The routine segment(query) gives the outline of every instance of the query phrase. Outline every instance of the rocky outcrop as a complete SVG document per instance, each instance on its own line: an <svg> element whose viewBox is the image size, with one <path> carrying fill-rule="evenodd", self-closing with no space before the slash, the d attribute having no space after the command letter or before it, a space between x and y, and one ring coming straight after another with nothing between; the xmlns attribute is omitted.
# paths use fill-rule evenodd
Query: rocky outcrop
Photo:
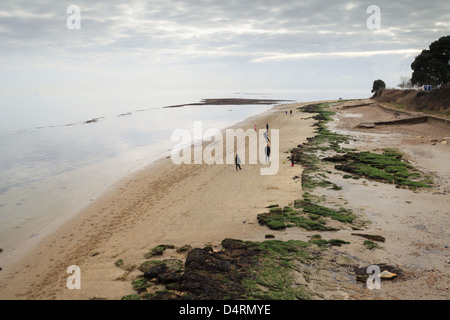
<svg viewBox="0 0 450 320"><path fill-rule="evenodd" d="M249 279L253 276L249 272L253 267L258 266L260 255L263 251L257 243L231 239L226 239L221 242L222 250L214 250L209 246L202 248L196 248L188 251L185 262L177 259L149 260L141 264L138 268L142 273L132 284L138 294L123 297L124 300L134 299L155 300L204 300L238 299L246 297L246 290L244 286L244 279ZM160 290L161 286L165 286L166 290Z"/></svg>
<svg viewBox="0 0 450 320"><path fill-rule="evenodd" d="M168 284L173 283L177 284L181 281L182 271L182 267L183 263L181 260L171 259L167 259L169 260L164 260L160 263L155 264L150 266L144 273L144 278L150 280L157 279L159 283L164 284Z"/></svg>
<svg viewBox="0 0 450 320"><path fill-rule="evenodd" d="M214 300L221 299L225 297L235 299L240 298L245 291L242 282L244 278L248 276L246 272L249 268L257 263L257 257L261 251L256 244L232 239L225 239L222 243L223 250L214 253L211 247L193 249L186 258L185 267L185 272L181 281L180 290L192 297L196 299L210 299Z"/></svg>

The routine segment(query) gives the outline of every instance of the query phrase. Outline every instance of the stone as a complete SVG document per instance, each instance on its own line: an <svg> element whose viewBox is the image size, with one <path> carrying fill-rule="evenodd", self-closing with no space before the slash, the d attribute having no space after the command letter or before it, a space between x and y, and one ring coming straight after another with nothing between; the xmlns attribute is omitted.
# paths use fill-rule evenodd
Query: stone
<svg viewBox="0 0 450 320"><path fill-rule="evenodd" d="M383 279L393 279L397 277L397 274L389 272L390 271L385 270L379 274L379 277Z"/></svg>
<svg viewBox="0 0 450 320"><path fill-rule="evenodd" d="M182 273L182 264L183 264L181 260L173 259L167 259L148 268L146 272L144 272L144 278L151 280L156 278L160 284L178 283L181 281Z"/></svg>
<svg viewBox="0 0 450 320"><path fill-rule="evenodd" d="M237 299L245 291L242 281L249 267L255 263L254 257L262 251L255 244L233 239L224 239L221 244L223 249L215 253L210 247L200 248L195 248L189 252L185 262L185 272L181 280L180 291L186 292L190 296L196 299L220 300L226 297L230 299Z"/></svg>

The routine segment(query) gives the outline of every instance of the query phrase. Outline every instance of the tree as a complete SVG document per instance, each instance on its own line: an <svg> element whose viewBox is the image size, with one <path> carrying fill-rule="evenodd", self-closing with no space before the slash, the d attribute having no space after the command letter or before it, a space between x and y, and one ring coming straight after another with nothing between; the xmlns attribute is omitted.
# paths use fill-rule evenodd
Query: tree
<svg viewBox="0 0 450 320"><path fill-rule="evenodd" d="M412 88L412 84L410 78L406 76L401 76L400 78L400 82L397 86L403 90L406 89L410 89Z"/></svg>
<svg viewBox="0 0 450 320"><path fill-rule="evenodd" d="M411 80L412 85L418 85L420 86L425 84L432 85L440 85L450 83L450 35L448 36L442 37L430 44L429 49L427 50L423 50L415 59L411 66L413 72Z"/></svg>
<svg viewBox="0 0 450 320"><path fill-rule="evenodd" d="M372 93L376 92L380 89L382 90L386 88L386 86L385 82L379 79L377 80L375 80L373 84Z"/></svg>

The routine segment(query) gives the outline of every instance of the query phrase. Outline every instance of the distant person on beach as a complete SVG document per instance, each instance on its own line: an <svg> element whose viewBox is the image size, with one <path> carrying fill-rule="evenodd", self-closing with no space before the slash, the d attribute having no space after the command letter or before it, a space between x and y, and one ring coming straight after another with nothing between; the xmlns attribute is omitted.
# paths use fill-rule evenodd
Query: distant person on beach
<svg viewBox="0 0 450 320"><path fill-rule="evenodd" d="M242 170L240 165L241 163L241 161L238 155L236 153L235 162L236 166L236 170L238 170L239 167L239 170Z"/></svg>
<svg viewBox="0 0 450 320"><path fill-rule="evenodd" d="M294 165L295 161L293 156L291 155L290 159L291 161L291 166L294 167Z"/></svg>
<svg viewBox="0 0 450 320"><path fill-rule="evenodd" d="M266 130L268 133L269 129L269 124L267 122L266 126Z"/></svg>
<svg viewBox="0 0 450 320"><path fill-rule="evenodd" d="M270 160L270 155L271 151L270 146L268 143L265 149L266 158L266 162L269 162Z"/></svg>
<svg viewBox="0 0 450 320"><path fill-rule="evenodd" d="M291 116L293 112L291 111L293 110L290 110L290 114Z"/></svg>
<svg viewBox="0 0 450 320"><path fill-rule="evenodd" d="M287 113L289 112L285 111L285 115L289 114Z"/></svg>
<svg viewBox="0 0 450 320"><path fill-rule="evenodd" d="M254 130L257 131L257 125L254 125Z"/></svg>

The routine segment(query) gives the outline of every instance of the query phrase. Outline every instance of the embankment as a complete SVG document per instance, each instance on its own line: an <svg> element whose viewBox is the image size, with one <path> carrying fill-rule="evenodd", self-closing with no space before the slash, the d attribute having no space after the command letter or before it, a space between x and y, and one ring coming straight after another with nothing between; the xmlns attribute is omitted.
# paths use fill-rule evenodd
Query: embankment
<svg viewBox="0 0 450 320"><path fill-rule="evenodd" d="M376 101L379 103L386 103L394 105L401 108L407 109L411 111L416 111L430 113L448 118L450 118L450 85L448 84L430 92L412 90L408 90L386 89L372 97Z"/></svg>

